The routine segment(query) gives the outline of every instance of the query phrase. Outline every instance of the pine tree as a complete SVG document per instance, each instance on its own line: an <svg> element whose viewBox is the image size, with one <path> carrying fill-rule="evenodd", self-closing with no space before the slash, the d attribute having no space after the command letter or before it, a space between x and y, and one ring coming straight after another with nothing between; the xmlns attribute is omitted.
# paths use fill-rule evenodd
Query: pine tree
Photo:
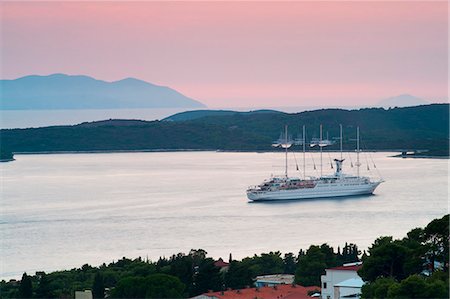
<svg viewBox="0 0 450 299"><path fill-rule="evenodd" d="M19 298L32 298L32 282L30 277L25 273L24 273L21 280L19 288Z"/></svg>
<svg viewBox="0 0 450 299"><path fill-rule="evenodd" d="M93 298L104 298L105 294L104 282L103 277L99 272L97 272L94 278L93 287L92 286L93 294Z"/></svg>

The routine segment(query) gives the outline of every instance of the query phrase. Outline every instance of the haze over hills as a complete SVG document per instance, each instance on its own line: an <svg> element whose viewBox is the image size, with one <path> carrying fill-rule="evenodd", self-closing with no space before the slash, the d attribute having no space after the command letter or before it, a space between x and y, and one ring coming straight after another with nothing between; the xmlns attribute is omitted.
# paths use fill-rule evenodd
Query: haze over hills
<svg viewBox="0 0 450 299"><path fill-rule="evenodd" d="M157 85L133 78L127 78L122 80L111 82L102 81L88 76L75 76L63 74L53 74L46 76L33 75L11 80L0 80L0 109L7 110L70 109L101 109L134 108L197 108L206 107L201 103L188 97L171 88Z"/></svg>
<svg viewBox="0 0 450 299"><path fill-rule="evenodd" d="M392 97L379 101L377 106L386 108L393 107L403 107L414 106L430 104L430 103L420 98L413 96L409 94L403 94L396 96Z"/></svg>

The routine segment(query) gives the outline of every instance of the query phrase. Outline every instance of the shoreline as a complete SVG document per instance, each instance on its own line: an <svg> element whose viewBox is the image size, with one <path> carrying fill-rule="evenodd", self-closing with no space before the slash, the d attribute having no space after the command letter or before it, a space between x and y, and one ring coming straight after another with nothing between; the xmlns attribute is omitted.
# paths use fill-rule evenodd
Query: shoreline
<svg viewBox="0 0 450 299"><path fill-rule="evenodd" d="M0 159L0 163L2 163L11 162L17 160L14 158L10 158L8 159Z"/></svg>
<svg viewBox="0 0 450 299"><path fill-rule="evenodd" d="M234 153L275 153L279 151L273 150L274 151L266 150L231 150L209 149L141 149L139 150L98 150L76 151L53 151L13 152L14 155L36 155L59 154L97 154L120 153L156 153L179 152L211 152ZM395 158L407 158L440 159L449 159L450 156L422 155L410 155L404 156L400 154L388 156ZM383 150L367 150L363 152L377 153L381 152L392 153L398 152L398 150L387 149ZM9 159L0 160L0 162L8 162L17 160L13 158ZM340 151L327 151L330 153L337 153ZM343 152L350 153L354 151L345 151Z"/></svg>

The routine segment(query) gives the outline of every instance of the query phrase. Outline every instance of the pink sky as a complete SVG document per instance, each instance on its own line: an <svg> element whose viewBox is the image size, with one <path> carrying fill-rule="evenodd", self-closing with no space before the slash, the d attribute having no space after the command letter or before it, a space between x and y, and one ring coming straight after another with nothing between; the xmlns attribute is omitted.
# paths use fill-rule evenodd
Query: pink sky
<svg viewBox="0 0 450 299"><path fill-rule="evenodd" d="M335 2L127 2L2 2L1 78L11 79L31 74L47 75L53 73L82 74L109 81L133 77L157 84L169 86L212 107L253 107L339 105L369 105L387 97L407 93L432 101L443 101L448 97L448 2Z"/></svg>

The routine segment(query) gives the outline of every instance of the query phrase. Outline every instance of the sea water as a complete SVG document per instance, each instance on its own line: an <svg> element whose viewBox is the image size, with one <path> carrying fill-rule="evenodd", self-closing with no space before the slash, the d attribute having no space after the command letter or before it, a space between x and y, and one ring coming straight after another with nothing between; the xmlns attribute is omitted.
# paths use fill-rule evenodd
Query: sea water
<svg viewBox="0 0 450 299"><path fill-rule="evenodd" d="M1 164L1 216L0 220L1 260L1 279L18 278L23 272L50 271L78 267L87 263L95 266L125 257L132 258L141 257L155 260L159 257L201 248L207 251L209 256L227 259L231 252L235 259L271 251L291 252L295 254L313 244L327 243L336 248L348 242L356 243L360 249L367 249L377 237L386 235L402 238L411 229L424 226L434 218L441 217L448 212L448 159L405 159L389 157L394 153L367 153L362 155L361 175L382 176L385 182L376 189L374 195L344 198L252 203L247 200L245 191L248 186L257 184L272 174L283 174L284 155L280 153L171 152L158 153L51 154L45 155L16 155L16 161ZM306 167L307 175L318 175L320 163L318 154L314 154L315 169L309 153ZM289 157L291 175L302 176L294 165L303 161L301 152ZM355 173L356 169L349 166L355 163L355 157L345 153L344 172ZM340 155L335 153L330 156L325 153L322 168L323 173L332 173L330 159Z"/></svg>

